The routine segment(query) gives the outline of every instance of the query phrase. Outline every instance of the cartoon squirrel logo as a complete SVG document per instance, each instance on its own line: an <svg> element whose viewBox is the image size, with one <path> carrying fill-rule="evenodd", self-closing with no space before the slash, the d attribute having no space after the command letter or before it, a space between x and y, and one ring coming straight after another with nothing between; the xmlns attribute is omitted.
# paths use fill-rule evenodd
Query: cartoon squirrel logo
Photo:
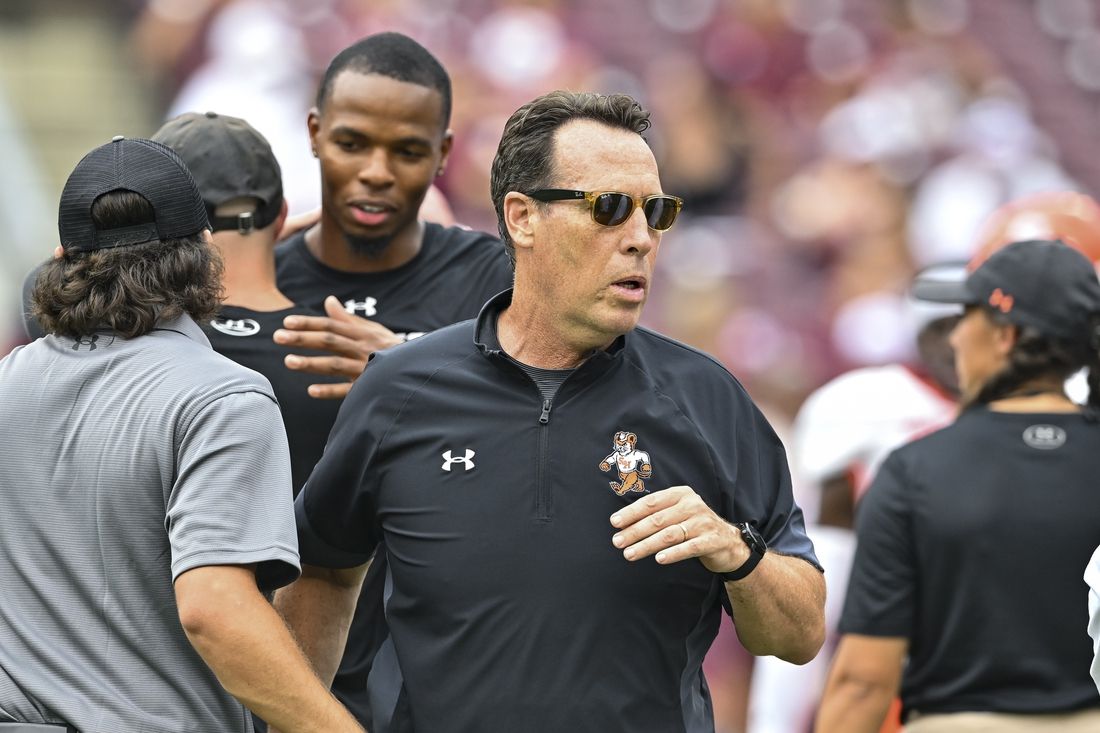
<svg viewBox="0 0 1100 733"><path fill-rule="evenodd" d="M599 465L599 469L604 472L610 471L613 464L617 468L620 482L609 482L610 487L619 497L629 492L642 492L646 491L643 479L649 479L652 474L652 467L648 452L636 450L637 436L631 432L619 431L613 435L613 452L603 459Z"/></svg>

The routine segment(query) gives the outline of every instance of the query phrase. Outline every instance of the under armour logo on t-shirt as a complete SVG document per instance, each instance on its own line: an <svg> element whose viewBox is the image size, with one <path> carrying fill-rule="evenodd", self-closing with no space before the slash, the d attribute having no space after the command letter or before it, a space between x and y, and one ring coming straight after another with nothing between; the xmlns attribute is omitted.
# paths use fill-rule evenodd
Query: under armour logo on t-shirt
<svg viewBox="0 0 1100 733"><path fill-rule="evenodd" d="M94 351L97 347L97 343L100 335L94 334L89 336L77 338L73 343L72 350L80 350L83 346L89 351Z"/></svg>
<svg viewBox="0 0 1100 733"><path fill-rule="evenodd" d="M452 471L451 466L455 463L459 463L464 465L464 470L468 471L474 468L473 458L475 455L475 451L471 449L465 449L465 456L454 457L451 450L445 451L442 455L444 462L441 468L445 471Z"/></svg>
<svg viewBox="0 0 1100 733"><path fill-rule="evenodd" d="M343 302L346 311L351 314L367 317L376 315L377 311L376 307L377 301L375 298L369 297L361 301L357 301L351 298Z"/></svg>

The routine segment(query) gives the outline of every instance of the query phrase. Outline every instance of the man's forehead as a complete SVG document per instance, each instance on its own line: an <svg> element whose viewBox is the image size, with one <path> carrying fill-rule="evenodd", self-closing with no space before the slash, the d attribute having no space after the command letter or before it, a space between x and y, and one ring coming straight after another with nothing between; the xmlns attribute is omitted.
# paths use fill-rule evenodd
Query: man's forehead
<svg viewBox="0 0 1100 733"><path fill-rule="evenodd" d="M554 159L557 178L556 184L594 185L601 181L627 180L648 188L659 184L658 170L653 154L642 137L633 131L614 127L592 120L582 119L566 123L555 132Z"/></svg>
<svg viewBox="0 0 1100 733"><path fill-rule="evenodd" d="M333 79L331 91L322 113L325 117L346 112L364 113L417 124L442 125L443 105L443 96L438 90L412 82L407 82L376 73L345 69Z"/></svg>

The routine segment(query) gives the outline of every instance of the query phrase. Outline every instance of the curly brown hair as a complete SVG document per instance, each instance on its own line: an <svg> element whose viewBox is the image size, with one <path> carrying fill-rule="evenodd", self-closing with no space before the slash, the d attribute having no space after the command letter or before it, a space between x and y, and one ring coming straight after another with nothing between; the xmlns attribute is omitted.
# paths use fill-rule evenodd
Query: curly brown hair
<svg viewBox="0 0 1100 733"><path fill-rule="evenodd" d="M76 338L84 337L98 330L109 329L126 339L149 333L160 320L170 320L187 313L197 321L212 318L220 306L222 292L221 281L223 266L220 258L201 233L195 236L84 252L65 252L45 265L36 278L32 298L34 316L46 332ZM138 225L154 221L154 210L144 197L128 191L117 191L102 195L92 206L91 214L97 229L106 229Z"/></svg>

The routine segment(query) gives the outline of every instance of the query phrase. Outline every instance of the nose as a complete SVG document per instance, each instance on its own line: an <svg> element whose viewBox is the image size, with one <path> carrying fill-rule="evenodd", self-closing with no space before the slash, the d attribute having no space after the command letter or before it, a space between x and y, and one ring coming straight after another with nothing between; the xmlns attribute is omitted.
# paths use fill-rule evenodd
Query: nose
<svg viewBox="0 0 1100 733"><path fill-rule="evenodd" d="M621 244L626 253L646 255L660 242L661 233L650 228L646 220L645 213L641 207L636 207L626 221L619 226L623 229Z"/></svg>
<svg viewBox="0 0 1100 733"><path fill-rule="evenodd" d="M380 147L369 151L363 161L358 173L358 179L369 187L374 189L386 187L393 184L394 177L387 151Z"/></svg>

